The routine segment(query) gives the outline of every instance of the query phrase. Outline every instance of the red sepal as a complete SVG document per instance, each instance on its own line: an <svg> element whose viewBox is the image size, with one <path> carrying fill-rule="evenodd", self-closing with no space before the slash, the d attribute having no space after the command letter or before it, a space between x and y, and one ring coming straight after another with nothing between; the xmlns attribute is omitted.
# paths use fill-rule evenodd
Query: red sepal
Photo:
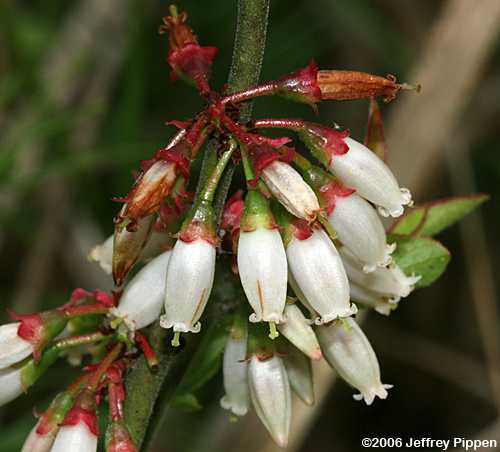
<svg viewBox="0 0 500 452"><path fill-rule="evenodd" d="M193 120L191 119L183 121L181 120L171 120L166 123L168 125L172 125L179 129L187 129L192 124Z"/></svg>
<svg viewBox="0 0 500 452"><path fill-rule="evenodd" d="M243 190L240 189L231 196L227 201L224 207L221 225L222 229L226 230L232 233L232 235L236 234L240 227L241 218L243 214L244 209Z"/></svg>
<svg viewBox="0 0 500 452"><path fill-rule="evenodd" d="M264 169L277 160L287 163L291 162L294 158L295 150L289 147L282 147L282 152L278 152L268 145L258 145L250 148L250 154L252 158L255 176L254 183L259 179Z"/></svg>
<svg viewBox="0 0 500 452"><path fill-rule="evenodd" d="M219 242L214 232L210 227L203 223L198 221L192 221L185 230L183 230L179 236L179 239L187 243L190 243L196 240L201 239L206 241L214 246L218 246Z"/></svg>
<svg viewBox="0 0 500 452"><path fill-rule="evenodd" d="M67 413L65 418L61 425L77 425L81 423L85 423L88 428L94 435L98 436L99 432L96 413L95 414L95 410L90 410L83 408L79 406L75 406Z"/></svg>
<svg viewBox="0 0 500 452"><path fill-rule="evenodd" d="M330 215L333 211L335 207L337 197L345 197L349 196L355 192L356 190L347 187L336 181L333 181L326 185L325 185L319 189L323 201L326 205L325 206L327 214Z"/></svg>
<svg viewBox="0 0 500 452"><path fill-rule="evenodd" d="M307 221L299 218L294 218L291 222L292 230L294 237L300 240L305 240L309 238L313 233L312 228Z"/></svg>
<svg viewBox="0 0 500 452"><path fill-rule="evenodd" d="M156 151L155 156L155 160L162 160L172 162L177 165L177 169L185 178L189 178L189 161L182 149L180 144L168 149L163 148Z"/></svg>
<svg viewBox="0 0 500 452"><path fill-rule="evenodd" d="M321 90L317 81L317 76L318 70L315 62L311 61L307 66L285 76L277 81L278 90L282 95L305 103L314 104L321 101Z"/></svg>

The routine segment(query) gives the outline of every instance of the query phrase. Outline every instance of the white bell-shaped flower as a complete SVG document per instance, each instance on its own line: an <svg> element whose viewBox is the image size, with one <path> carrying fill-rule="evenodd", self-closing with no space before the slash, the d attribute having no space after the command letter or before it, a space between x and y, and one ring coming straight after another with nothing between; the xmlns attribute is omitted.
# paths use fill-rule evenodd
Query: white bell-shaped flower
<svg viewBox="0 0 500 452"><path fill-rule="evenodd" d="M291 392L288 378L282 359L275 355L270 358L261 361L255 354L250 361L248 371L248 377L251 399L254 407L258 416L271 435L275 442L281 447L286 447L288 440L290 428L292 407L291 398Z"/></svg>
<svg viewBox="0 0 500 452"><path fill-rule="evenodd" d="M333 156L330 163L330 170L347 186L355 189L359 195L378 206L381 215L386 216L398 217L403 214L405 205L410 205L412 201L411 194L408 189L400 188L396 179L386 164L364 145L348 137L344 139L349 148L348 152Z"/></svg>
<svg viewBox="0 0 500 452"><path fill-rule="evenodd" d="M312 188L306 183L298 172L288 164L281 161L275 161L264 168L262 172L262 177L271 192L288 211L297 217L310 221L314 220L320 208L318 200Z"/></svg>
<svg viewBox="0 0 500 452"><path fill-rule="evenodd" d="M367 273L363 271L363 264L356 259L347 249L341 248L340 253L345 269L350 281L352 281L359 286L387 297L396 303L401 298L409 295L420 278L420 276L406 276L403 272L397 265L393 264L388 268L376 268L372 273Z"/></svg>
<svg viewBox="0 0 500 452"><path fill-rule="evenodd" d="M312 368L310 359L299 350L292 346L287 349L287 353L283 360L291 388L296 395L307 405L312 406L315 400L314 393Z"/></svg>
<svg viewBox="0 0 500 452"><path fill-rule="evenodd" d="M325 232L319 229L314 229L312 235L302 241L294 237L289 243L286 250L289 266L294 278L307 300L313 308L321 317L315 320L317 324L326 323L336 319L351 316L357 312L356 306L350 303L349 292L349 283L339 255L334 245Z"/></svg>
<svg viewBox="0 0 500 452"><path fill-rule="evenodd" d="M15 399L22 394L24 390L22 380L22 368L8 368L0 370L0 407L6 404Z"/></svg>
<svg viewBox="0 0 500 452"><path fill-rule="evenodd" d="M377 396L382 399L387 398L387 390L393 386L381 383L379 363L372 347L362 330L353 319L349 318L329 325L320 326L316 330L325 358L328 362L346 382L360 391L360 395L353 395L356 400L364 399L369 406Z"/></svg>
<svg viewBox="0 0 500 452"><path fill-rule="evenodd" d="M330 223L338 235L339 240L364 264L363 268L365 272L372 272L377 266L386 267L391 261L391 254L395 248L395 244L387 244L385 230L379 217L376 212L370 204L355 193L345 196L337 196L335 200L335 205L332 212L328 218Z"/></svg>
<svg viewBox="0 0 500 452"><path fill-rule="evenodd" d="M112 311L114 315L125 318L124 319L132 329L140 329L145 327L154 322L160 315L165 295L165 276L172 251L170 250L163 253L152 260L138 272L126 286L117 308Z"/></svg>
<svg viewBox="0 0 500 452"><path fill-rule="evenodd" d="M96 452L98 439L94 433L90 431L87 425L83 422L79 422L74 425L64 425L60 428L50 452L71 452L75 451L82 452Z"/></svg>
<svg viewBox="0 0 500 452"><path fill-rule="evenodd" d="M249 320L256 323L262 321L276 323L281 323L283 319L283 311L286 303L287 281L287 261L283 243L278 229L271 229L264 227L259 227L251 231L241 231L239 236L237 260L240 279L247 298L254 311Z"/></svg>
<svg viewBox="0 0 500 452"><path fill-rule="evenodd" d="M37 432L39 422L31 431L25 441L21 452L47 452L51 451L52 446L54 442L58 428L51 431L45 434L41 434Z"/></svg>
<svg viewBox="0 0 500 452"><path fill-rule="evenodd" d="M223 382L225 391L225 395L221 398L220 403L223 408L229 410L235 415L242 416L247 413L249 404L248 379L247 370L248 372L247 353L247 327L239 328L233 328L229 336L224 350L223 363Z"/></svg>
<svg viewBox="0 0 500 452"><path fill-rule="evenodd" d="M398 301L385 297L355 283L350 280L350 293L351 299L367 307L373 308L377 313L388 316L398 305Z"/></svg>
<svg viewBox="0 0 500 452"><path fill-rule="evenodd" d="M165 312L160 321L162 328L173 328L174 332L199 332L201 327L199 320L203 312L211 292L214 278L216 253L215 246L202 238L197 238L189 243L179 239L174 246L167 269L164 306Z"/></svg>
<svg viewBox="0 0 500 452"><path fill-rule="evenodd" d="M24 359L33 353L33 345L18 335L19 322L5 324L0 326L0 369L4 369Z"/></svg>
<svg viewBox="0 0 500 452"><path fill-rule="evenodd" d="M296 347L313 360L318 360L322 358L321 350L318 341L309 321L306 318L298 306L294 304L287 304L284 311L285 321L278 326L278 330Z"/></svg>

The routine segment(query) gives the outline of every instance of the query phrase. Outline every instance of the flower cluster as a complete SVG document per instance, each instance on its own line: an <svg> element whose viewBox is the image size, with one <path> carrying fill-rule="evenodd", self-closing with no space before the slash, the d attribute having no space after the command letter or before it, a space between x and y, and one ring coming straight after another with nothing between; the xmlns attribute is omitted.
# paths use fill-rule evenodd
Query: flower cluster
<svg viewBox="0 0 500 452"><path fill-rule="evenodd" d="M350 137L349 131L296 119L260 119L245 123L240 120L239 105L258 96L274 95L315 106L321 101L382 97L389 101L409 86L397 84L393 77L386 78L358 72L318 70L314 63L283 77L230 95L214 93L209 84L212 63L218 49L201 46L186 22L187 16L173 8L160 30L169 34L168 62L174 75L191 83L207 102L206 108L189 121L172 121L179 130L168 143L142 162L136 181L126 196L116 200L124 204L115 218L115 234L91 251L90 258L112 275L117 289L113 294L76 290L68 303L55 311L13 318L17 321L0 327L0 404L5 404L27 390L60 355L90 354L95 364L86 367L81 377L56 397L27 439L23 451L96 451L98 430L95 412L105 397L110 409L106 446L108 451L136 451L121 409L125 398L122 376L141 354L153 369L159 361L142 330L158 320L161 327L172 331L171 346L180 346L182 333L200 333L202 316L214 286L218 253L233 254L232 277L242 287L246 299L237 300L225 312L233 321L224 352L223 365L225 395L220 404L236 415L245 415L251 404L278 445L286 446L292 417L291 390L307 404L314 403L311 361L325 358L344 380L360 392L358 397L371 404L376 396L386 398L388 386L381 383L379 365L373 349L354 319L360 304L387 315L413 288L419 277L405 274L391 259L396 245L389 243L379 215L397 217L412 203L409 191L401 187L385 162L366 146ZM224 202L226 192L220 187L228 166L241 167L244 181ZM205 164L203 174L193 176L194 162L203 148ZM302 141L310 153L303 155L294 149L292 135ZM263 134L265 129L278 128L287 136L276 138ZM138 263L145 264L133 277L128 276ZM196 195L189 192L197 181Z"/></svg>

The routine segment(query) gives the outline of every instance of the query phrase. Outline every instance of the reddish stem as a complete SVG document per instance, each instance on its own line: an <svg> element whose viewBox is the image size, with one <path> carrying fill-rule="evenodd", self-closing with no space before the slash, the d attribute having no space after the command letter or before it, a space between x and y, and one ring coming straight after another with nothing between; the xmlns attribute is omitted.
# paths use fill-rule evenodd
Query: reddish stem
<svg viewBox="0 0 500 452"><path fill-rule="evenodd" d="M153 369L157 368L158 364L158 359L156 354L150 344L147 338L141 333L137 331L135 334L135 339L138 346L143 353L149 367Z"/></svg>
<svg viewBox="0 0 500 452"><path fill-rule="evenodd" d="M261 119L252 121L251 126L255 128L282 128L294 130L299 130L305 127L305 122L300 119L290 119L287 118L283 119Z"/></svg>
<svg viewBox="0 0 500 452"><path fill-rule="evenodd" d="M235 104L258 97L268 95L272 95L277 87L276 82L269 82L263 84L252 87L248 89L231 94L221 99L221 104L224 105L229 104L227 103Z"/></svg>
<svg viewBox="0 0 500 452"><path fill-rule="evenodd" d="M89 380L88 385L88 389L95 392L102 378L106 372L113 363L119 356L124 346L122 342L115 344L115 345L101 362Z"/></svg>
<svg viewBox="0 0 500 452"><path fill-rule="evenodd" d="M59 349L65 349L71 347L82 345L91 344L97 342L106 338L107 336L100 332L95 332L72 337L62 339L57 342L53 345Z"/></svg>

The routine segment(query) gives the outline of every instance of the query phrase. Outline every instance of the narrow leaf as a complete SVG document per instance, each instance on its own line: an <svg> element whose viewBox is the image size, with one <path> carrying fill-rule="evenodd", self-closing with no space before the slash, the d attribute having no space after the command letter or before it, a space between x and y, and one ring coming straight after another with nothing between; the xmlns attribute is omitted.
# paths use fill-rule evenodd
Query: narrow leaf
<svg viewBox="0 0 500 452"><path fill-rule="evenodd" d="M389 241L397 243L397 247L393 255L393 259L406 275L420 275L421 278L416 285L416 288L426 287L433 283L445 270L450 260L451 256L448 250L439 242L431 238L398 236L390 235Z"/></svg>
<svg viewBox="0 0 500 452"><path fill-rule="evenodd" d="M393 224L390 230L391 233L401 235L426 236L432 236L439 233L443 230L461 219L483 203L490 197L484 194L477 194L469 196L446 198L422 204L421 204L410 210Z"/></svg>
<svg viewBox="0 0 500 452"><path fill-rule="evenodd" d="M194 394L190 393L185 393L180 395L175 396L172 400L171 405L175 408L185 412L193 412L201 410L203 408Z"/></svg>
<svg viewBox="0 0 500 452"><path fill-rule="evenodd" d="M378 156L382 161L386 161L388 156L388 149L385 137L383 123L381 113L377 101L373 98L370 99L368 121L364 144Z"/></svg>

